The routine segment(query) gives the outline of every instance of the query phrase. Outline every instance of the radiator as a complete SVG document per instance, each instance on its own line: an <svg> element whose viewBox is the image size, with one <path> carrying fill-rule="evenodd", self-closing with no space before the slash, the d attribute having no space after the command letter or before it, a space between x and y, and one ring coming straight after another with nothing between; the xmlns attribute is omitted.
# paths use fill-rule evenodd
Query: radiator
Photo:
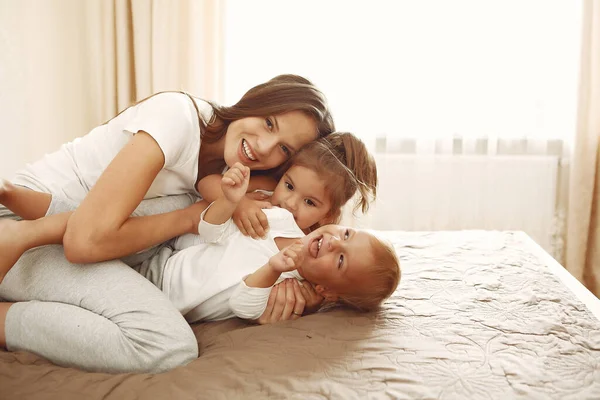
<svg viewBox="0 0 600 400"><path fill-rule="evenodd" d="M556 234L555 218L557 198L557 184L559 157L546 155L423 155L401 154L376 154L379 178L378 198L368 213L360 217L352 217L346 209L343 221L361 227L382 230L426 231L476 229L493 230L519 230L525 232L552 254L556 253L552 239Z"/></svg>

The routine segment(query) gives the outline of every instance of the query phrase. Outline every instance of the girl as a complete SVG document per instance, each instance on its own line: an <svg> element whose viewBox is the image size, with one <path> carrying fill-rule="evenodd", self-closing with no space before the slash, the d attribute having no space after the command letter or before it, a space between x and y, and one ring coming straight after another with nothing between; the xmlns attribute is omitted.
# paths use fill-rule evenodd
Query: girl
<svg viewBox="0 0 600 400"><path fill-rule="evenodd" d="M49 196L35 196L24 202L6 191L0 201L0 217L14 218L16 214L31 220L45 216L43 209L53 216L40 220L64 234L54 236L65 246L46 246L24 253L0 285L0 297L11 302L0 303L0 341L10 349L31 351L62 365L109 372L161 372L197 358L197 346L190 328L163 295L119 260L81 266L68 262L89 262L119 257L142 250L184 233L196 231L201 205L182 200L169 198L141 202L159 196L196 192L194 185L205 176L221 172L225 166L240 162L254 170L275 168L292 155L303 145L333 131L333 123L323 95L306 79L292 75L282 75L251 89L233 107L224 107L179 93L159 93L129 108L103 125L19 172L13 182L21 186L46 192ZM132 211L139 205L139 217L131 218ZM67 199L58 205L50 202L61 197ZM13 228L3 223L2 233ZM164 213L153 216L157 209Z"/></svg>

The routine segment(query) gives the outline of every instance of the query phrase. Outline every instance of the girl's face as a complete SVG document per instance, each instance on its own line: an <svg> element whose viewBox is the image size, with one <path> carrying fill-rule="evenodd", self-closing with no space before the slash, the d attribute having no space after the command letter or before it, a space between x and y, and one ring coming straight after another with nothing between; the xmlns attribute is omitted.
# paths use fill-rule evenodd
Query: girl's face
<svg viewBox="0 0 600 400"><path fill-rule="evenodd" d="M297 224L302 230L307 229L317 223L324 224L326 217L330 214L331 208L331 201L326 191L327 185L325 181L321 180L318 174L311 169L301 166L291 166L277 184L270 202L276 206L286 209L292 213Z"/></svg>
<svg viewBox="0 0 600 400"><path fill-rule="evenodd" d="M280 165L304 145L317 138L317 125L313 118L299 111L292 111L287 113L265 117L247 117L232 122L228 127L225 137L224 159L227 165L232 166L236 162L240 162L251 169L258 170L270 169Z"/></svg>
<svg viewBox="0 0 600 400"><path fill-rule="evenodd" d="M320 227L303 238L303 245L304 257L301 266L296 269L305 279L316 285L317 292L325 296L327 300L336 301L339 294L352 293L363 286L368 280L370 268L375 262L370 236L367 232L338 225L331 224Z"/></svg>

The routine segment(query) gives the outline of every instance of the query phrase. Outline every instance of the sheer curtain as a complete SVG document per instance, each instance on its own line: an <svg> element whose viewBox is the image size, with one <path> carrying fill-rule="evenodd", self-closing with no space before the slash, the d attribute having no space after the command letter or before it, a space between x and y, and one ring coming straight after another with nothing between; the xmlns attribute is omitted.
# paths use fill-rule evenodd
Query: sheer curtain
<svg viewBox="0 0 600 400"><path fill-rule="evenodd" d="M135 101L164 90L185 90L193 94L210 99L219 100L221 88L221 27L222 9L221 2L217 0L198 1L188 0L174 2L162 0L141 0L123 1L90 1L86 10L86 32L91 49L88 60L91 75L98 77L90 88L91 99L97 99L97 112L109 117Z"/></svg>
<svg viewBox="0 0 600 400"><path fill-rule="evenodd" d="M566 266L568 270L598 296L600 292L600 133L600 2L593 0L586 0L584 11L581 72L577 131L572 166L572 173L569 197L569 204Z"/></svg>
<svg viewBox="0 0 600 400"><path fill-rule="evenodd" d="M0 150L0 175L9 176L26 163L56 149L61 144L86 133L135 101L161 90L184 90L196 95L218 101L222 100L222 2L218 0L183 0L174 2L162 0L58 0L48 1L26 0L0 0L0 117L4 123Z"/></svg>

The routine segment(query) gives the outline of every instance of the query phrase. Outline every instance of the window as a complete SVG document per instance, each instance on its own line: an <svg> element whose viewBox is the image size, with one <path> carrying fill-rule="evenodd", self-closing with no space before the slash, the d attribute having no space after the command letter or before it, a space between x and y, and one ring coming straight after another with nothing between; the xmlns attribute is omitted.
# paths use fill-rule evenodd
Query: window
<svg viewBox="0 0 600 400"><path fill-rule="evenodd" d="M327 94L338 129L354 132L364 138L380 136L428 138L453 136L551 139L570 139L574 133L580 46L581 5L579 1L517 0L488 1L484 0L355 1L347 0L259 1L227 0L225 20L225 104L232 104L250 87L281 73L297 73L310 79Z"/></svg>

